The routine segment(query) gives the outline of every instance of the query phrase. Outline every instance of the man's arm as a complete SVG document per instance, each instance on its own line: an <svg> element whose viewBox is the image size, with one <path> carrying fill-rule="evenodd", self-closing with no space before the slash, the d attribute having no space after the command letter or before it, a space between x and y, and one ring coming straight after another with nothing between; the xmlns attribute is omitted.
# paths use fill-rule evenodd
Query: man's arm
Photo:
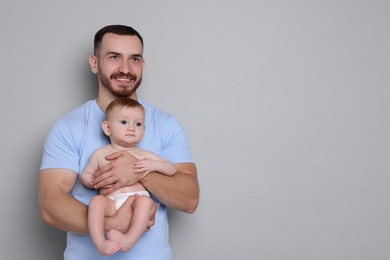
<svg viewBox="0 0 390 260"><path fill-rule="evenodd" d="M106 156L106 159L110 161L110 163L108 163L97 171L94 176L93 185L99 188L111 185L113 185L106 190L106 194L112 193L121 187L134 184L139 181L144 185L147 190L157 197L159 201L168 206L189 213L193 213L197 208L199 201L199 187L197 177L197 169L194 163L183 163L175 164L178 170L176 175L170 176L165 175L155 172L149 174L141 180L142 174L134 173L133 165L138 160L125 151L119 151Z"/></svg>
<svg viewBox="0 0 390 260"><path fill-rule="evenodd" d="M149 174L144 178L139 181L145 186L145 188L148 190L159 199L159 201L168 206L188 213L194 213L199 203L199 186L197 178L197 169L195 164L191 163L180 163L175 165L178 170L177 174L170 176L165 175L155 172Z"/></svg>
<svg viewBox="0 0 390 260"><path fill-rule="evenodd" d="M57 228L66 231L78 233L88 233L87 218L87 207L69 195L69 193L73 187L77 179L77 174L67 169L47 169L41 171L39 175L39 202L42 218L44 222Z"/></svg>
<svg viewBox="0 0 390 260"><path fill-rule="evenodd" d="M89 232L87 221L88 210L86 206L72 197L69 193L73 187L77 179L77 174L67 169L47 169L41 171L39 175L39 202L42 219L48 224L62 230L75 233L87 234ZM116 213L113 217L106 217L105 222L105 229L108 230L114 228L121 231L126 231L128 227L132 214L131 202L135 198L129 198ZM150 213L150 218L148 230L150 226L154 225L156 209L156 204Z"/></svg>

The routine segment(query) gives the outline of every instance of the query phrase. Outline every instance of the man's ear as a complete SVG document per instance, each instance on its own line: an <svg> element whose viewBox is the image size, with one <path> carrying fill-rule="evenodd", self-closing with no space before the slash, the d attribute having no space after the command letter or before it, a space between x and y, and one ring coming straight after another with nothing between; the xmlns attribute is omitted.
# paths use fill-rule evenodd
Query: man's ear
<svg viewBox="0 0 390 260"><path fill-rule="evenodd" d="M89 59L89 62L91 70L95 75L98 71L98 61L96 57L97 56L91 55Z"/></svg>
<svg viewBox="0 0 390 260"><path fill-rule="evenodd" d="M103 121L102 126L104 133L108 136L110 136L111 135L109 122L107 121Z"/></svg>

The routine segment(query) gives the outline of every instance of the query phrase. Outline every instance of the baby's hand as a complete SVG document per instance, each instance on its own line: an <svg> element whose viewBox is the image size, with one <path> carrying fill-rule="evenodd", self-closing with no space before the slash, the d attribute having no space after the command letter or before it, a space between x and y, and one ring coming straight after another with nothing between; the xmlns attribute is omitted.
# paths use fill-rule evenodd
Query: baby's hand
<svg viewBox="0 0 390 260"><path fill-rule="evenodd" d="M144 158L137 162L133 165L134 173L141 174L142 174L142 177L140 178L143 178L148 174L151 172L155 171L154 170L151 166L151 160L147 158Z"/></svg>

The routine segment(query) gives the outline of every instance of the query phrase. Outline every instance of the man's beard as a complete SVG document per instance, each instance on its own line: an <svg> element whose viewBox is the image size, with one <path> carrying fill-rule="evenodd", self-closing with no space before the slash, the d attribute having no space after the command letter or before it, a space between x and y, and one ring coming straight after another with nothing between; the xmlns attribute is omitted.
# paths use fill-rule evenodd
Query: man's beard
<svg viewBox="0 0 390 260"><path fill-rule="evenodd" d="M142 74L139 79L137 79L133 87L128 88L130 87L123 85L119 85L119 89L117 90L113 87L110 81L110 79L114 79L115 77L126 76L130 78L131 79L136 79L135 75L131 73L125 74L118 73L114 74L111 75L110 78L105 75L99 68L98 70L98 74L101 82L103 86L105 86L114 96L119 97L130 97L137 90L140 85L142 81Z"/></svg>

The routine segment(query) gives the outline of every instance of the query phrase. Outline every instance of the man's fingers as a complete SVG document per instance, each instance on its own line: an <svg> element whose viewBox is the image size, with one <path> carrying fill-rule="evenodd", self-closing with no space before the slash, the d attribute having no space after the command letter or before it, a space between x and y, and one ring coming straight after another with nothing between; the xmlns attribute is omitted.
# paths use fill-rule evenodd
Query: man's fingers
<svg viewBox="0 0 390 260"><path fill-rule="evenodd" d="M108 195L117 190L120 188L121 188L121 186L119 182L116 182L115 184L109 187L104 189L103 193L104 195ZM103 187L107 186L106 184L105 186L101 186Z"/></svg>
<svg viewBox="0 0 390 260"><path fill-rule="evenodd" d="M104 174L110 171L113 167L111 163L108 163L106 164L97 170L93 175L94 179L96 179L98 182L102 180L100 179L104 179Z"/></svg>
<svg viewBox="0 0 390 260"><path fill-rule="evenodd" d="M105 177L103 176L100 178L93 179L92 183L95 188L98 189L103 188L107 186L112 185L115 181L113 176L109 177Z"/></svg>
<svg viewBox="0 0 390 260"><path fill-rule="evenodd" d="M157 204L155 202L150 212L150 215L149 224L147 228L147 231L149 231L151 227L155 224L155 217L157 208Z"/></svg>
<svg viewBox="0 0 390 260"><path fill-rule="evenodd" d="M114 160L120 156L123 152L124 151L118 151L116 152L115 152L105 156L105 159L109 161Z"/></svg>
<svg viewBox="0 0 390 260"><path fill-rule="evenodd" d="M150 215L150 219L154 219L155 217L155 216L157 209L157 205L155 202L151 210Z"/></svg>

